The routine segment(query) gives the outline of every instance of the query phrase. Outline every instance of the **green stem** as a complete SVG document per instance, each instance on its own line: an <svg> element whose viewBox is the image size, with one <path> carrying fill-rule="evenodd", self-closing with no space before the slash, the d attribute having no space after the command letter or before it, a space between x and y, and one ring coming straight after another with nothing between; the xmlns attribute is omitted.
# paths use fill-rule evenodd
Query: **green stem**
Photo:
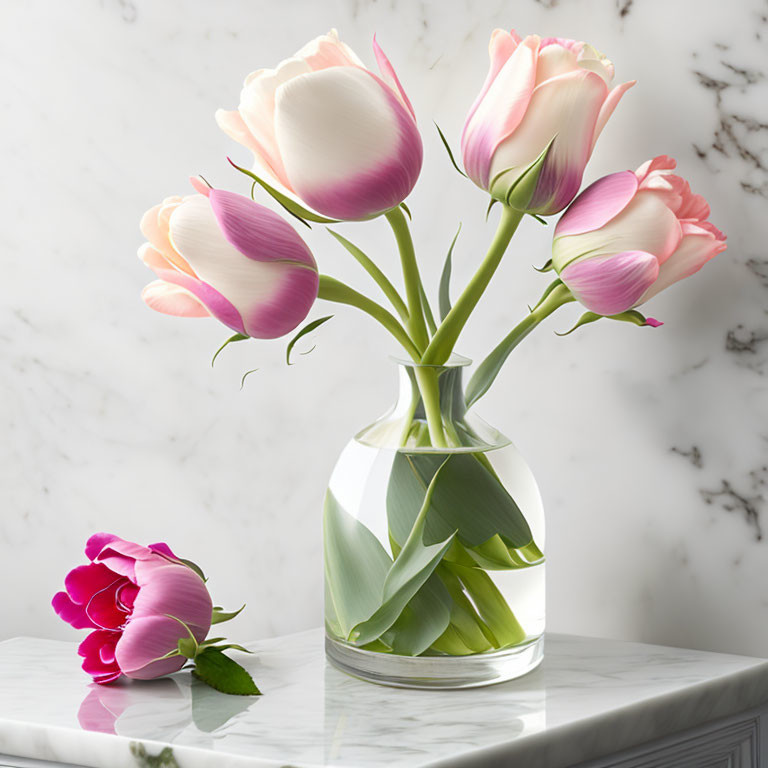
<svg viewBox="0 0 768 768"><path fill-rule="evenodd" d="M441 448L448 447L442 420L438 379L439 370L429 366L415 365L414 369L416 378L423 402L432 446Z"/></svg>
<svg viewBox="0 0 768 768"><path fill-rule="evenodd" d="M518 225L524 214L503 204L501 218L492 242L482 263L446 317L438 328L422 357L422 362L432 364L443 364L450 355L465 324L487 287L497 268Z"/></svg>
<svg viewBox="0 0 768 768"><path fill-rule="evenodd" d="M565 285L555 281L547 290L544 297L530 313L510 331L507 335L480 364L468 383L465 396L465 403L468 408L478 401L489 389L513 349L545 319L560 307L575 300L572 294Z"/></svg>
<svg viewBox="0 0 768 768"><path fill-rule="evenodd" d="M394 316L383 307L377 303L343 283L327 275L320 275L318 297L328 301L353 306L365 312L378 321L399 342L414 361L418 361L420 352L407 333Z"/></svg>
<svg viewBox="0 0 768 768"><path fill-rule="evenodd" d="M400 254L409 314L408 329L411 337L417 347L422 350L426 347L429 341L423 312L420 287L421 281L413 243L406 218L402 210L398 207L390 210L385 215L394 233Z"/></svg>
<svg viewBox="0 0 768 768"><path fill-rule="evenodd" d="M335 231L328 229L327 231L353 256L377 284L403 321L407 323L409 317L408 308L395 287L378 266L357 246Z"/></svg>

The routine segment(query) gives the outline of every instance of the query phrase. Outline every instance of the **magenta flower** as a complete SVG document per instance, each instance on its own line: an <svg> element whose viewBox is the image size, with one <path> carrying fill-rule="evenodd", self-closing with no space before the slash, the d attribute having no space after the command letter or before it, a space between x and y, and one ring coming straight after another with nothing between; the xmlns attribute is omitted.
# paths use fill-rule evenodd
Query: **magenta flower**
<svg viewBox="0 0 768 768"><path fill-rule="evenodd" d="M725 237L708 219L710 208L703 196L692 193L687 181L671 172L677 166L673 158L660 156L645 163L635 172L628 171L612 174L599 179L580 194L560 219L555 229L553 247L553 266L575 297L589 310L599 315L615 315L642 304L670 285L697 272L704 264L726 248Z"/></svg>
<svg viewBox="0 0 768 768"><path fill-rule="evenodd" d="M530 36L523 39L515 32L496 29L492 34L489 49L491 64L487 78L465 121L461 144L465 171L476 184L515 208L542 215L551 215L563 209L578 192L584 170L598 137L624 93L633 85L634 81L610 88L614 73L613 63L588 44L567 39ZM551 142L551 147L543 163L534 190L516 188L516 184Z"/></svg>
<svg viewBox="0 0 768 768"><path fill-rule="evenodd" d="M145 287L141 297L150 308L166 314L187 317L214 317L237 333L257 338L272 339L288 334L307 316L317 296L319 280L317 266L310 250L292 227L277 214L245 197L228 191L207 188L198 180L192 180L200 194L168 198L148 211L141 220L141 231L149 241L139 249L139 257L160 278Z"/></svg>
<svg viewBox="0 0 768 768"><path fill-rule="evenodd" d="M374 50L381 76L368 70L353 51L339 39L335 29L319 37L273 69L259 69L246 77L237 111L217 110L216 119L223 131L254 153L257 173L263 169L317 212L337 219L356 220L372 217L399 205L411 191L420 173L422 162L422 142L416 125L414 111L387 57L374 39Z"/></svg>
<svg viewBox="0 0 768 768"><path fill-rule="evenodd" d="M210 630L212 615L212 601L204 582L197 573L177 558L166 544L160 543L145 547L105 533L98 533L89 538L84 551L90 563L74 568L65 579L66 591L55 594L52 604L57 614L75 628L93 630L80 645L79 653L84 659L82 667L97 683L109 683L122 675L137 679L156 678L179 670L187 660L184 656L162 657L177 650L179 640L189 638L190 631L197 642L202 642Z"/></svg>

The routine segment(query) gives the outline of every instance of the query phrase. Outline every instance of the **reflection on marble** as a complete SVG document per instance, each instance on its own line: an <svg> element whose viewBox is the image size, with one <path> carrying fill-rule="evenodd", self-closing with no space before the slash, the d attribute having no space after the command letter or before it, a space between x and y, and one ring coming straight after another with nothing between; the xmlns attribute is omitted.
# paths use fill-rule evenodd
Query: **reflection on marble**
<svg viewBox="0 0 768 768"><path fill-rule="evenodd" d="M22 634L73 638L47 605L91 531L105 529L137 541L169 540L176 550L205 565L218 603L250 605L231 632L256 638L308 628L322 622L321 501L334 459L350 436L385 410L394 397L395 375L384 335L342 307L316 337L317 349L286 369L283 344L233 344L211 370L209 358L227 334L213 322L162 318L143 308L137 296L150 275L135 257L140 214L162 196L185 191L189 173L203 172L214 184L249 191L223 159L248 162L248 153L218 131L212 111L235 104L244 74L278 61L333 24L369 64L374 31L396 68L416 109L426 144L422 179L408 202L428 286L433 287L459 219L464 223L454 255L454 287L467 280L490 238L483 195L451 169L431 121L436 120L456 148L465 112L486 74L488 33L496 26L589 40L615 62L618 81L638 78L601 137L584 182L667 152L712 204L712 220L729 235L729 249L699 274L656 298L648 309L666 324L655 331L601 321L561 340L551 333L571 327L577 308L566 308L519 348L479 411L514 440L539 479L548 520L548 620L550 629L768 656L768 564L766 467L768 452L768 86L766 0L703 3L699 0L450 0L389 0L193 3L182 0L41 0L1 4L1 27L16 30L0 47L4 107L3 222L2 379L0 383L0 584L18 583L33 559L36 576L2 595L0 637ZM546 261L552 228L527 221L491 286L488 303L469 324L459 351L478 360L523 314L548 281L528 266ZM368 291L365 274L319 226L305 234L323 270ZM394 274L398 264L386 225L378 222L339 228ZM241 373L259 367L239 392Z"/></svg>
<svg viewBox="0 0 768 768"><path fill-rule="evenodd" d="M325 663L321 629L252 644L254 657L241 657L265 693L262 697L228 697L206 689L185 672L157 682L119 684L100 688L91 687L79 667L74 644L34 639L17 639L0 644L0 754L72 763L89 767L250 768L273 765L310 766L405 766L495 764L496 759L539 768L562 768L740 712L768 701L768 662L756 659L562 635L548 636L545 665L524 678L492 687L455 692L391 689L357 681Z"/></svg>

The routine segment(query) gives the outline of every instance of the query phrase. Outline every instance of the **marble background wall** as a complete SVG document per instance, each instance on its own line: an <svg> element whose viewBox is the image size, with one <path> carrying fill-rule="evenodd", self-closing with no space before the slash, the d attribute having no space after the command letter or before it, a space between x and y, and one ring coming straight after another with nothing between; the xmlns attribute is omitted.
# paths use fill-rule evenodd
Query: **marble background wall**
<svg viewBox="0 0 768 768"><path fill-rule="evenodd" d="M247 191L223 159L228 153L245 163L249 156L216 128L213 110L236 105L242 78L253 69L274 64L332 25L371 64L370 38L376 31L415 104L425 138L426 159L421 182L411 199L417 248L433 283L458 220L465 222L455 258L455 286L468 278L493 230L483 222L485 197L451 170L431 123L435 118L456 146L464 115L486 73L488 36L495 26L588 40L615 60L618 80L638 79L602 136L584 181L666 152L713 205L713 221L729 234L729 249L696 277L655 299L651 313L666 323L658 331L602 322L564 339L556 337L579 313L563 311L520 348L479 410L515 440L539 478L548 514L550 629L768 656L768 257L765 251L768 189L768 4L763 0L526 0L411 2L400 0L274 1L10 0L0 8L3 129L0 346L0 639L21 634L74 638L49 609L49 600L92 530L109 530L140 541L164 539L206 568L218 603L249 606L230 632L247 639L298 630L321 623L321 498L336 455L351 434L383 411L394 396L395 374L379 329L343 310L318 334L315 352L286 369L283 343L234 345L211 370L209 357L227 333L212 321L180 321L153 314L140 303L139 291L151 277L135 257L140 213L167 194L185 193L188 174L202 172L217 185ZM529 267L547 260L550 232L531 220L524 227L459 349L478 359L519 318L548 282ZM309 238L323 269L364 287L364 277L321 228ZM342 230L394 268L396 262L384 225L380 222ZM242 371L259 368L239 391Z"/></svg>

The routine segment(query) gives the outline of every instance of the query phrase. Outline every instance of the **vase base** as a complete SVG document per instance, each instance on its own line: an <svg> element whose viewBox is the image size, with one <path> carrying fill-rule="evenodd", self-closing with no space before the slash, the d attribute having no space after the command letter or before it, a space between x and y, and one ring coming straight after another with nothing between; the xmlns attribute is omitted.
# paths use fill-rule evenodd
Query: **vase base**
<svg viewBox="0 0 768 768"><path fill-rule="evenodd" d="M495 652L464 656L429 656L411 657L368 651L345 644L326 636L325 649L328 660L337 668L350 675L369 682L395 687L425 689L459 689L486 686L511 680L522 676L533 670L542 662L544 654L544 638L540 637L524 645Z"/></svg>

